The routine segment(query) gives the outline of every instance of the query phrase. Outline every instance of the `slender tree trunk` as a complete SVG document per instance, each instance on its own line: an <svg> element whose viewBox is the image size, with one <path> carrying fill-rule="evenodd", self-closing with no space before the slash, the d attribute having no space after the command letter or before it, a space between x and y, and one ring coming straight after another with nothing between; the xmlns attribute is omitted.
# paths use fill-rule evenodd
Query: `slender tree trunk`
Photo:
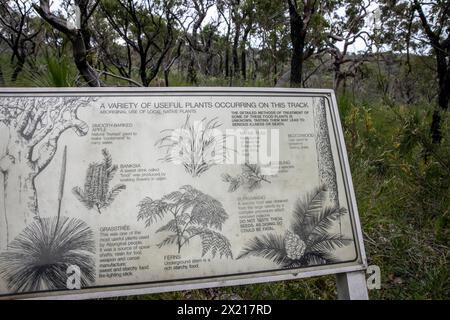
<svg viewBox="0 0 450 320"><path fill-rule="evenodd" d="M333 86L335 91L337 92L340 86L341 82L341 66L336 57L333 64L334 70L334 84Z"/></svg>
<svg viewBox="0 0 450 320"><path fill-rule="evenodd" d="M190 56L190 58L188 66L188 82L191 84L197 84L197 73L195 65L195 54L193 51L193 49L191 49Z"/></svg>
<svg viewBox="0 0 450 320"><path fill-rule="evenodd" d="M445 54L438 51L436 54L437 60L437 66L439 85L438 102L439 108L435 109L433 114L432 121L430 129L433 143L441 143L443 137L442 134L442 118L441 111L447 111L449 107L450 93L450 69L447 62Z"/></svg>
<svg viewBox="0 0 450 320"><path fill-rule="evenodd" d="M290 21L290 34L292 45L291 71L290 82L290 87L301 87L303 82L303 75L304 53L305 44L306 30L304 30L304 26L302 18L297 13L293 7L289 5Z"/></svg>
<svg viewBox="0 0 450 320"><path fill-rule="evenodd" d="M88 54L87 49L85 45L85 41L81 32L78 32L76 37L72 41L72 47L74 60L77 67L80 73L84 79L90 87L98 87L102 85L100 80L96 71L92 68L87 60Z"/></svg>
<svg viewBox="0 0 450 320"><path fill-rule="evenodd" d="M247 68L246 59L247 59L246 55L245 46L244 46L241 52L241 72L243 80L246 80L247 78Z"/></svg>
<svg viewBox="0 0 450 320"><path fill-rule="evenodd" d="M229 61L230 51L228 43L225 52L225 76L227 79L230 75L229 71L230 71L229 65Z"/></svg>
<svg viewBox="0 0 450 320"><path fill-rule="evenodd" d="M233 77L239 77L240 72L240 68L238 51L240 34L240 24L236 24L235 29L236 27L233 43L232 53L233 67Z"/></svg>
<svg viewBox="0 0 450 320"><path fill-rule="evenodd" d="M4 76L1 64L0 65L0 86L5 86L5 83Z"/></svg>
<svg viewBox="0 0 450 320"><path fill-rule="evenodd" d="M147 79L146 64L146 56L143 54L141 54L140 57L140 69L139 67L140 76L142 84L144 87L148 87L150 83L149 82Z"/></svg>
<svg viewBox="0 0 450 320"><path fill-rule="evenodd" d="M164 74L165 86L168 87L169 87L169 77L170 69L166 70L164 70Z"/></svg>
<svg viewBox="0 0 450 320"><path fill-rule="evenodd" d="M25 59L22 57L19 58L19 56L16 64L14 68L13 75L12 73L11 80L12 82L16 82L17 79L19 75L22 71L25 64Z"/></svg>
<svg viewBox="0 0 450 320"><path fill-rule="evenodd" d="M225 41L226 45L225 52L225 64L224 62L225 68L225 76L227 79L230 75L230 65L229 67L230 61L229 62L230 54L230 44L229 46L230 40L229 42L231 31L231 25L232 24L228 23L227 28L226 38Z"/></svg>
<svg viewBox="0 0 450 320"><path fill-rule="evenodd" d="M245 30L242 42L241 49L241 71L242 77L245 81L247 78L247 54L246 47L248 35L249 32L247 30L249 29Z"/></svg>

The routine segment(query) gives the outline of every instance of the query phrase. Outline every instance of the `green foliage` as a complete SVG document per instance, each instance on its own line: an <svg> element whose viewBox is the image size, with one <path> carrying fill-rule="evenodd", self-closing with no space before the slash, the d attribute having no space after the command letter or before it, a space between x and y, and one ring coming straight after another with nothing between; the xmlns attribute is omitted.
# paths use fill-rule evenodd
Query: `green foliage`
<svg viewBox="0 0 450 320"><path fill-rule="evenodd" d="M204 256L209 253L214 257L217 255L221 257L232 258L231 246L227 238L215 230L221 230L224 222L228 219L228 215L220 202L208 195L188 185L180 187L180 190L170 193L158 200L154 200L148 197L142 200L139 204L138 220L144 220L146 228L169 215L171 218L168 222L157 230L156 233L163 232L168 232L173 233L159 243L158 247L176 244L180 253L182 246L188 245L190 240L196 237L200 238L202 249L201 255Z"/></svg>
<svg viewBox="0 0 450 320"><path fill-rule="evenodd" d="M368 263L380 266L382 279L381 290L369 291L370 299L447 299L450 295L449 269L450 209L450 176L443 161L450 159L450 145L446 142L425 153L420 139L406 137L412 133L429 138L428 127L433 106L425 104L401 106L397 103L386 105L371 97L364 102L348 96L338 97L349 157L363 231ZM139 297L149 299L185 299L189 298L204 299L230 298L243 299L336 299L336 283L334 275L294 281L288 281L206 290L196 290ZM281 252L277 257L284 257L282 239L259 238L270 254ZM449 119L450 115L446 114L443 121L444 141L450 141ZM407 140L414 140L410 148L399 146ZM275 255L266 257L275 260ZM371 127L367 125L370 118ZM258 251L264 256L264 251ZM271 235L281 237L285 235Z"/></svg>
<svg viewBox="0 0 450 320"><path fill-rule="evenodd" d="M67 58L62 58L58 59L54 57L49 56L46 63L48 67L48 87L70 87L75 86L75 78L72 70L71 65Z"/></svg>
<svg viewBox="0 0 450 320"><path fill-rule="evenodd" d="M103 148L102 152L104 159L102 163L91 163L88 168L85 181L84 189L77 187L73 188L73 192L80 202L83 203L86 208L90 210L95 208L101 215L101 210L110 206L121 191L125 190L126 186L123 184L116 185L110 189L110 184L118 168L117 165L113 165L111 156L107 150Z"/></svg>

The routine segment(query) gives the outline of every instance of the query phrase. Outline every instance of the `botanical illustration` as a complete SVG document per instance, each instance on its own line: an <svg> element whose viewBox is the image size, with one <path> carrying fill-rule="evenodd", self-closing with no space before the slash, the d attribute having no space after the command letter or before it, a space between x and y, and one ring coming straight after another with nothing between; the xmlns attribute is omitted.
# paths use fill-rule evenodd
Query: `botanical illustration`
<svg viewBox="0 0 450 320"><path fill-rule="evenodd" d="M314 98L313 109L314 118L315 138L316 150L320 184L325 185L329 191L329 198L331 202L337 206L339 206L339 201L336 172L331 145L327 119L327 114L326 110L325 99L323 98L318 99ZM339 227L341 233L341 221L339 217Z"/></svg>
<svg viewBox="0 0 450 320"><path fill-rule="evenodd" d="M228 215L224 209L221 203L212 197L188 185L182 187L177 191L168 194L157 201L147 197L138 204L139 209L138 220L144 220L147 227L168 216L169 220L166 224L159 228L156 232L165 232L170 233L157 247L161 247L175 244L180 254L181 248L189 244L190 240L196 237L201 238L202 256L205 256L209 252L214 258L217 254L221 257L232 258L231 246L229 240L219 232L222 228L223 223L228 219Z"/></svg>
<svg viewBox="0 0 450 320"><path fill-rule="evenodd" d="M78 118L77 113L79 108L85 107L95 100L95 98L81 97L2 97L0 101L0 125L6 126L9 136L4 138L7 143L5 154L0 154L0 193L3 197L4 204L0 210L1 218L0 229L0 249L5 249L9 241L14 238L39 215L39 210L35 182L36 178L48 167L57 151L58 140L65 131L72 129L77 135L82 136L86 135L89 129L86 123Z"/></svg>
<svg viewBox="0 0 450 320"><path fill-rule="evenodd" d="M339 261L333 256L333 252L337 249L352 244L353 240L342 236L342 234L335 234L330 231L337 219L347 213L347 209L334 205L326 206L328 191L324 186L316 189L304 197L304 199L298 199L293 214L293 220L290 229L284 234L277 234L271 233L255 237L249 242L239 255L238 259L250 256L262 257L271 260L284 268L292 268L328 264Z"/></svg>
<svg viewBox="0 0 450 320"><path fill-rule="evenodd" d="M233 192L237 190L242 186L246 190L251 192L261 187L263 183L271 183L267 176L262 174L260 165L256 164L245 163L241 168L242 172L240 175L234 177L226 173L222 175L222 181L229 183L228 192Z"/></svg>
<svg viewBox="0 0 450 320"><path fill-rule="evenodd" d="M11 292L30 292L44 290L67 289L67 271L70 266L76 266L81 270L80 278L81 286L86 286L95 281L95 264L93 256L95 252L95 244L93 232L85 222L76 218L61 217L61 208L64 190L67 156L67 150L65 147L63 155L62 167L59 187L57 216L44 218L38 217L30 224L8 245L8 249L0 254L0 274L6 281Z"/></svg>
<svg viewBox="0 0 450 320"><path fill-rule="evenodd" d="M155 143L157 147L165 150L165 155L161 160L169 163L182 164L187 172L193 177L197 177L201 175L211 167L219 162L223 161L226 156L225 142L226 136L217 130L222 124L215 118L208 120L204 118L200 121L191 122L188 115L182 127L177 129L168 129L161 132L165 135Z"/></svg>
<svg viewBox="0 0 450 320"><path fill-rule="evenodd" d="M104 160L100 163L91 163L88 167L85 180L84 189L77 187L73 188L73 192L80 202L89 210L94 209L100 214L102 209L109 207L113 202L118 194L127 188L124 184L118 184L110 189L110 184L116 173L118 168L118 165L113 165L111 156L107 149L103 149L102 153Z"/></svg>

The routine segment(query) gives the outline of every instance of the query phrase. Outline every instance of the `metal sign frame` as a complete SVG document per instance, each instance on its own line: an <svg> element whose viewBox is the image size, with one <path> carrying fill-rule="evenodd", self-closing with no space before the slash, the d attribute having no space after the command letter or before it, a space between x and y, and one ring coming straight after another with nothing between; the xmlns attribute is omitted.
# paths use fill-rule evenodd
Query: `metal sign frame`
<svg viewBox="0 0 450 320"><path fill-rule="evenodd" d="M298 97L305 96L324 97L328 104L336 138L339 160L343 174L343 179L348 199L350 215L353 219L353 227L356 245L359 256L355 262L347 263L340 263L334 268L327 266L309 267L298 269L286 269L277 271L261 272L251 275L247 274L215 277L193 280L178 280L167 282L98 287L71 291L67 290L50 292L26 293L15 295L0 296L0 299L81 299L101 298L174 291L250 284L298 279L333 274L337 274L339 298L348 299L367 299L367 292L364 274L367 264L360 221L356 201L342 128L335 95L333 90L325 89L254 88L198 87L144 88L113 87L115 88L0 88L0 97L21 95L26 96L112 96L128 97L139 96L206 96L210 95L215 96L223 95L228 96L249 96Z"/></svg>

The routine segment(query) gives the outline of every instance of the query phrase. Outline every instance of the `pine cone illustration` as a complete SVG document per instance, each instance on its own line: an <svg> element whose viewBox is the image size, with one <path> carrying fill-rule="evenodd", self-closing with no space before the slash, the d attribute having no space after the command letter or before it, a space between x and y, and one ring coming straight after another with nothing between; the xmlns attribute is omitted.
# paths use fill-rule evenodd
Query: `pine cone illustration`
<svg viewBox="0 0 450 320"><path fill-rule="evenodd" d="M115 185L110 191L110 184L118 168L117 165L113 165L111 156L107 150L103 149L102 151L104 159L102 163L91 163L88 168L84 186L84 190L79 187L73 188L73 192L79 200L81 202L90 210L95 208L100 214L102 209L111 205L117 195L127 187L123 184Z"/></svg>
<svg viewBox="0 0 450 320"><path fill-rule="evenodd" d="M285 248L288 258L292 260L299 260L303 255L305 251L306 247L306 245L304 241L297 235L289 231L288 231L285 236L284 243Z"/></svg>

